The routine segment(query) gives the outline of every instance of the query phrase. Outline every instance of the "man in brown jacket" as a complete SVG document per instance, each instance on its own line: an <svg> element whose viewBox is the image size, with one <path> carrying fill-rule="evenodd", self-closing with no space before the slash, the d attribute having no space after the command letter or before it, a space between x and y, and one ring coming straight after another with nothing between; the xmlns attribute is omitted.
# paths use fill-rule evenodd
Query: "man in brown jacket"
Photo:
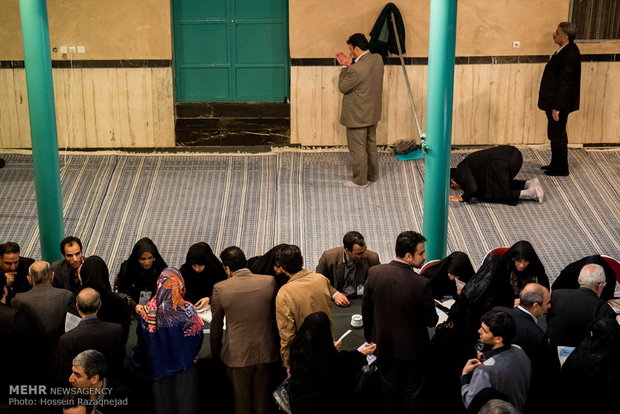
<svg viewBox="0 0 620 414"><path fill-rule="evenodd" d="M276 298L276 318L281 340L281 355L284 366L290 371L289 355L290 345L300 327L307 316L315 312L323 311L331 318L330 284L328 279L317 273L313 273L303 268L303 259L299 247L291 244L279 250L276 256L276 266L290 279L279 291Z"/></svg>
<svg viewBox="0 0 620 414"><path fill-rule="evenodd" d="M326 251L322 254L316 269L316 272L323 275L328 278L331 284L330 293L332 298L337 306L350 306L349 298L362 297L367 278L369 268L380 263L378 253L367 249L364 237L358 231L350 231L345 234L343 238L343 246L334 248Z"/></svg>
<svg viewBox="0 0 620 414"><path fill-rule="evenodd" d="M275 281L272 276L252 274L247 268L247 262L244 252L238 247L232 246L225 249L220 256L229 279L215 284L211 298L212 316L210 339L213 357L220 357L227 367L228 374L234 389L236 414L270 413L271 392L270 364L279 360L275 335L274 312L274 300L276 289ZM224 316L226 319L226 335L223 335Z"/></svg>
<svg viewBox="0 0 620 414"><path fill-rule="evenodd" d="M340 123L347 128L347 142L352 159L352 168L353 176L351 181L345 181L343 185L353 188L361 188L376 180L378 173L378 156L376 144L376 132L377 124L381 117L382 105L383 71L384 72L382 57L378 54L373 54L368 51L369 45L365 36L359 32L349 37L347 41L351 56L347 56L341 52L336 55L337 62L343 66L340 73L338 87L343 94Z"/></svg>

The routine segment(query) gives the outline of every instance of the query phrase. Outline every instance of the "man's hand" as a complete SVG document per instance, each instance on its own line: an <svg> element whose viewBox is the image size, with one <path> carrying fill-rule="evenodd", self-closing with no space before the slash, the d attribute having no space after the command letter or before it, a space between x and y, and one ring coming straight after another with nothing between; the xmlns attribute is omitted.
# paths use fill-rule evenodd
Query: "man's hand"
<svg viewBox="0 0 620 414"><path fill-rule="evenodd" d="M373 354L376 350L377 347L375 343L367 343L363 348L358 351L365 355L369 355Z"/></svg>
<svg viewBox="0 0 620 414"><path fill-rule="evenodd" d="M451 195L450 197L449 195L449 201L458 202L463 202L463 198L460 196L455 196Z"/></svg>
<svg viewBox="0 0 620 414"><path fill-rule="evenodd" d="M7 272L5 273L6 279L6 285L7 287L12 285L14 283L15 279L16 272Z"/></svg>
<svg viewBox="0 0 620 414"><path fill-rule="evenodd" d="M553 109L552 112L552 118L557 122L559 121L559 117L560 111L558 110Z"/></svg>
<svg viewBox="0 0 620 414"><path fill-rule="evenodd" d="M346 307L350 306L350 303L348 299L343 293L339 292L334 295L334 302L337 306L342 307Z"/></svg>
<svg viewBox="0 0 620 414"><path fill-rule="evenodd" d="M196 302L195 307L199 310L200 310L204 308L208 305L209 305L209 298L207 297L201 299Z"/></svg>
<svg viewBox="0 0 620 414"><path fill-rule="evenodd" d="M467 375L471 373L475 368L481 364L480 360L476 359L469 359L465 365L462 371L462 375Z"/></svg>
<svg viewBox="0 0 620 414"><path fill-rule="evenodd" d="M340 52L336 54L336 59L338 63L342 66L346 66L347 67L351 66L353 59L349 56L348 56L341 52Z"/></svg>
<svg viewBox="0 0 620 414"><path fill-rule="evenodd" d="M333 342L335 349L336 347L336 350L340 351L342 345L342 341L335 341Z"/></svg>

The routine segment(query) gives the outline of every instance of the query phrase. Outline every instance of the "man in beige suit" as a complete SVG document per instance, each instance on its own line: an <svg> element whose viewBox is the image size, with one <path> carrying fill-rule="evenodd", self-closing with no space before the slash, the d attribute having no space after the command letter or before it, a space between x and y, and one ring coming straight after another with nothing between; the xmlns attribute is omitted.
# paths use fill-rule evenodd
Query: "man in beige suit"
<svg viewBox="0 0 620 414"><path fill-rule="evenodd" d="M322 311L326 313L331 320L330 282L322 275L303 269L303 259L299 247L291 244L280 249L276 255L276 268L290 278L288 282L280 288L276 297L276 319L281 340L281 355L284 366L290 371L289 353L291 343L306 317L312 313Z"/></svg>
<svg viewBox="0 0 620 414"><path fill-rule="evenodd" d="M373 182L377 179L378 171L378 156L376 144L376 132L377 124L381 117L382 105L383 69L383 61L380 55L370 53L368 49L369 44L365 36L360 33L356 33L347 40L351 56L347 56L341 52L335 56L338 62L342 67L339 79L339 90L343 94L340 123L347 128L347 142L352 159L352 180L343 182L345 186L353 188L362 188L367 186L369 181Z"/></svg>
<svg viewBox="0 0 620 414"><path fill-rule="evenodd" d="M270 364L278 360L278 352L275 333L274 300L276 289L275 281L272 276L252 274L248 269L245 255L239 247L232 246L225 249L220 256L229 278L214 285L211 301L212 318L210 335L212 355L220 358L227 367L228 374L234 389L235 414L270 413L271 391ZM226 319L226 335L223 335L224 316Z"/></svg>
<svg viewBox="0 0 620 414"><path fill-rule="evenodd" d="M345 234L343 238L343 246L334 248L323 252L316 269L316 272L327 277L331 284L330 292L336 305L341 306L350 306L349 299L354 298L362 297L367 278L369 268L380 263L379 257L377 253L367 249L364 237L358 231L350 231Z"/></svg>

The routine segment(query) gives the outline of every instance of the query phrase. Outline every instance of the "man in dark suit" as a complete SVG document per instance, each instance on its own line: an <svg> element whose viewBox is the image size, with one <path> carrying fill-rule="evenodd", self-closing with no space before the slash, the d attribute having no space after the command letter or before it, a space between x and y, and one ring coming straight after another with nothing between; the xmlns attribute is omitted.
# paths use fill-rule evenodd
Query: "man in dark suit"
<svg viewBox="0 0 620 414"><path fill-rule="evenodd" d="M382 105L383 76L384 70L382 58L379 54L372 54L369 50L369 44L365 36L359 32L349 37L347 41L351 56L347 56L341 52L336 55L336 59L342 67L339 78L338 88L343 95L340 122L346 128L347 142L352 159L352 180L343 182L345 186L352 188L360 188L367 187L369 182L376 181L378 174L378 155L376 143L376 132L377 124L381 117Z"/></svg>
<svg viewBox="0 0 620 414"><path fill-rule="evenodd" d="M380 263L378 253L367 249L365 241L362 235L356 231L350 231L345 234L343 238L343 246L334 248L323 252L316 269L316 273L322 274L329 279L332 287L330 291L332 298L336 305L341 306L350 306L349 298L361 297L366 283L369 268Z"/></svg>
<svg viewBox="0 0 620 414"><path fill-rule="evenodd" d="M538 320L551 306L551 296L549 290L540 284L530 283L523 288L519 296L519 304L516 308L495 307L494 310L501 310L507 312L513 317L516 327L516 332L512 343L520 346L530 359L532 367L531 386L526 405L525 412L539 412L545 408L552 411L552 407L547 405L551 400L549 396L549 388L556 380L559 373L559 365L548 342L546 334L538 325Z"/></svg>
<svg viewBox="0 0 620 414"><path fill-rule="evenodd" d="M547 316L547 334L552 346L569 346L576 347L590 332L590 325L601 318L615 318L616 314L606 301L600 300L600 295L606 284L604 270L599 264L587 264L580 272L578 280L580 289L564 289L554 290L551 299L551 307Z"/></svg>
<svg viewBox="0 0 620 414"><path fill-rule="evenodd" d="M569 175L566 125L569 113L579 109L580 95L581 55L578 47L574 42L577 29L574 23L566 22L561 22L552 36L559 48L546 65L541 80L538 104L539 109L545 111L548 121L547 134L551 144L551 164L541 167L547 176L565 176Z"/></svg>
<svg viewBox="0 0 620 414"><path fill-rule="evenodd" d="M418 275L413 269L421 267L426 258L424 243L426 239L421 234L411 231L405 231L398 236L395 249L397 258L388 264L377 265L370 269L362 305L362 312L364 324L364 334L367 341L376 343L377 349L375 353L385 399L385 412L396 413L405 413L420 412L421 398L421 391L424 385L430 348L430 342L427 327L435 326L438 320L429 279Z"/></svg>
<svg viewBox="0 0 620 414"><path fill-rule="evenodd" d="M97 312L101 304L99 292L91 288L84 288L77 296L76 303L78 311L82 319L77 326L60 337L58 344L57 359L60 378L65 382L70 375L73 358L82 351L92 349L99 351L105 356L110 377L117 378L122 370L125 353L122 328L119 324L100 321L97 317Z"/></svg>
<svg viewBox="0 0 620 414"><path fill-rule="evenodd" d="M269 413L271 400L270 378L271 364L279 360L276 340L275 313L275 299L276 289L275 280L272 276L252 274L247 268L247 260L240 247L232 246L225 249L220 256L229 279L215 284L211 300L212 311L211 334L211 349L214 357L220 357L228 369L228 374L234 389L235 401L235 413ZM223 322L226 316L226 335L223 335Z"/></svg>
<svg viewBox="0 0 620 414"><path fill-rule="evenodd" d="M60 249L64 259L56 261L52 263L52 269L55 275L53 282L54 286L72 291L76 295L81 286L80 271L83 263L86 257L83 254L83 249L81 240L75 236L70 236L63 239L60 244Z"/></svg>
<svg viewBox="0 0 620 414"><path fill-rule="evenodd" d="M7 297L8 299L7 303L10 305L12 298L18 293L25 292L31 289L31 285L27 281L28 269L33 262L34 264L34 259L20 256L20 248L18 244L13 242L0 243L0 272L6 276L8 293Z"/></svg>
<svg viewBox="0 0 620 414"><path fill-rule="evenodd" d="M25 317L21 312L6 305L6 302L8 290L6 286L6 277L0 273L0 352L2 364L2 369L0 369L0 406L9 400L9 385L27 383L28 378L25 377L33 371L31 370L40 368L28 363L31 359L29 353L26 349L30 342L28 336L29 327Z"/></svg>

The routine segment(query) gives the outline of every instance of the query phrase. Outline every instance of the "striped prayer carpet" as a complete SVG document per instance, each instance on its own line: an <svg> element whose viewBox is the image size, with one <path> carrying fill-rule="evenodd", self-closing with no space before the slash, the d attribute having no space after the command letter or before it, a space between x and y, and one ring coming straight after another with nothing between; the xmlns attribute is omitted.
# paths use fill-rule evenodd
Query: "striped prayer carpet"
<svg viewBox="0 0 620 414"><path fill-rule="evenodd" d="M180 266L190 245L201 240L208 242L216 253L233 243L243 248L248 256L261 254L277 243L297 243L301 248L308 268L314 268L323 250L340 245L342 235L353 228L364 234L370 249L377 251L384 262L392 259L395 238L401 230L422 230L424 162L420 160L402 162L387 153L380 154L380 179L366 189L351 189L341 186L349 173L349 156L346 152L285 150L266 154L178 154L174 155L74 154L63 156L64 164L61 174L66 234L81 236L87 255L100 254L109 265L114 276L137 239L147 236L154 240L169 265ZM570 150L571 175L567 177L546 177L539 168L549 159L548 150L527 147L522 149L524 164L518 178L540 178L546 193L545 203L520 202L516 207L484 203L449 203L448 251L460 250L469 254L476 268L489 250L525 239L533 244L553 280L566 264L587 255L598 253L620 258L620 151ZM19 242L25 256L38 257L40 253L31 155L9 153L2 156L8 163L0 172L3 192L0 196L0 239ZM453 167L470 151L459 151L452 154Z"/></svg>

